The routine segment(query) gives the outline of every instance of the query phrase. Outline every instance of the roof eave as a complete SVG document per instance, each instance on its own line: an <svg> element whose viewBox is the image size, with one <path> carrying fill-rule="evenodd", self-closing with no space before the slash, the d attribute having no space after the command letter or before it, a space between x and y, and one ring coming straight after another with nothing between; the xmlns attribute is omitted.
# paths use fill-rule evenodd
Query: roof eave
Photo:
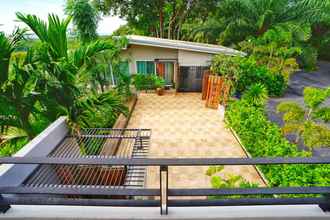
<svg viewBox="0 0 330 220"><path fill-rule="evenodd" d="M129 39L129 44L132 44L146 46L150 46L157 47L174 49L178 49L190 51L206 53L213 54L220 54L220 53L228 55L239 56L245 56L246 54L242 52L238 51L226 51L226 49L206 49L200 48L200 49L195 47L177 46L160 43L155 44L150 42L147 42L139 40ZM234 49L229 49L232 50Z"/></svg>

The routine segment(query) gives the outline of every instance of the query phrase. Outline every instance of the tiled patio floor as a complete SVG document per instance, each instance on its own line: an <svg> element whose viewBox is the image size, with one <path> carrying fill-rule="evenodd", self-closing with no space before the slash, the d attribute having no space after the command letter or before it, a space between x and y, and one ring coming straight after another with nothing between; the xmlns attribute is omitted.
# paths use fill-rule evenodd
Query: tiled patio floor
<svg viewBox="0 0 330 220"><path fill-rule="evenodd" d="M134 128L152 128L151 143L149 151L149 157L174 158L218 157L245 157L244 152L229 130L225 128L225 124L218 111L206 108L199 93L168 93L163 96L158 96L153 93L140 93L137 104L129 123L129 127ZM169 186L175 188L187 188L210 187L210 179L205 174L207 167L169 167ZM240 175L249 181L262 185L262 181L253 166L225 166L224 175L231 174ZM159 187L159 170L153 167L148 169L146 183L146 187Z"/></svg>

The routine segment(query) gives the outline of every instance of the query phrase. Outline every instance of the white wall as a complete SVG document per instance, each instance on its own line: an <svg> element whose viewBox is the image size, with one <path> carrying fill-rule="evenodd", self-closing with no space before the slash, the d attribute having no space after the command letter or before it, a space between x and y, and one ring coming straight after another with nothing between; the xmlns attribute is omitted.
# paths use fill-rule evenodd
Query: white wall
<svg viewBox="0 0 330 220"><path fill-rule="evenodd" d="M213 55L211 54L199 52L189 51L183 50L179 50L178 53L178 61L180 66L208 66L212 63L211 62Z"/></svg>
<svg viewBox="0 0 330 220"><path fill-rule="evenodd" d="M130 45L127 49L122 51L121 55L123 59L128 59L129 61L129 69L130 73L136 73L136 61L141 60L148 60L153 61L156 59L171 59L175 60L178 59L178 51L175 49L171 49L155 47L136 45Z"/></svg>

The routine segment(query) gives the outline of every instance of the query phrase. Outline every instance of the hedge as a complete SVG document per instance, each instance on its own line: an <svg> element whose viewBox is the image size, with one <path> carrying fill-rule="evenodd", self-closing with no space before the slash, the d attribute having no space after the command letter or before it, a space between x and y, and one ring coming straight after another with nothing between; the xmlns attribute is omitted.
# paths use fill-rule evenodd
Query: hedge
<svg viewBox="0 0 330 220"><path fill-rule="evenodd" d="M231 103L227 109L225 116L230 127L234 129L238 135L242 143L253 157L307 157L311 156L311 152L302 151L298 150L296 145L289 143L287 139L282 135L280 127L276 124L269 121L265 113L264 107L253 107L243 100L239 100ZM261 165L259 167L266 177L271 187L309 186L329 186L330 182L330 165Z"/></svg>

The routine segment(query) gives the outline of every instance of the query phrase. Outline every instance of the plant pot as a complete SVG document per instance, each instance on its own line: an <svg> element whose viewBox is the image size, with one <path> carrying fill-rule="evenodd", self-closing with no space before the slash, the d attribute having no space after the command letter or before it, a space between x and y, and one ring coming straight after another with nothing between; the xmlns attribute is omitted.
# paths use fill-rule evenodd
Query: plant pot
<svg viewBox="0 0 330 220"><path fill-rule="evenodd" d="M157 88L156 91L157 95L161 96L164 95L164 88Z"/></svg>

